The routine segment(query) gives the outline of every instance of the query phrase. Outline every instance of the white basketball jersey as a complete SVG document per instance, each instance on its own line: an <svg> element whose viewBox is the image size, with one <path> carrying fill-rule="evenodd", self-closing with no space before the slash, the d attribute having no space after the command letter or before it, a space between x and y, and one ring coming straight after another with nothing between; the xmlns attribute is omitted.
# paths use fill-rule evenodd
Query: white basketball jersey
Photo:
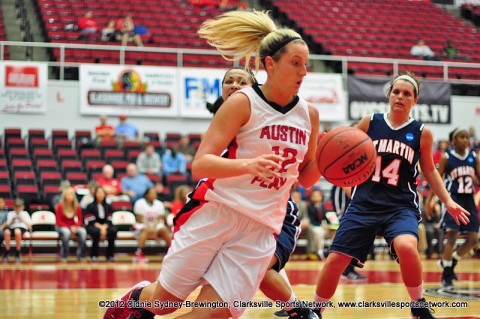
<svg viewBox="0 0 480 319"><path fill-rule="evenodd" d="M250 99L251 113L249 121L242 127L228 148L227 153L228 158L249 159L265 154L274 153L282 156L287 159L281 163L283 167L280 178L274 178L267 183L255 176L247 175L209 180L212 186L205 194L205 200L223 203L232 208L274 229L276 233L280 232L285 215L286 205L292 185L296 182L299 174L298 169L306 154L311 133L311 125L307 102L297 96L289 105L282 107L266 100L258 86L241 89L235 94L244 94Z"/></svg>

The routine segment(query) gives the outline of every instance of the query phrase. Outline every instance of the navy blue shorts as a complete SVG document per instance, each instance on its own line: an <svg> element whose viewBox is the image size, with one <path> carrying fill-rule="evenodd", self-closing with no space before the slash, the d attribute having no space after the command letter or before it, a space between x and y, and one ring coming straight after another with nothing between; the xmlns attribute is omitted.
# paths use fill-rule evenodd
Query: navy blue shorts
<svg viewBox="0 0 480 319"><path fill-rule="evenodd" d="M282 228L281 232L276 238L277 246L276 244L275 254L278 259L277 263L272 267L274 270L279 271L284 268L294 250L296 246L298 237L300 234L299 228L292 224L284 222Z"/></svg>
<svg viewBox="0 0 480 319"><path fill-rule="evenodd" d="M358 267L363 267L371 247L374 243L375 238L377 234L383 235L389 246L391 254L397 259L392 243L397 236L405 234L410 234L414 236L418 239L418 223L420 219L419 211L409 208L405 208L394 212L378 213L361 212L355 211L354 207L350 206L347 211L341 219L339 227L329 250L334 251L352 257L351 265Z"/></svg>
<svg viewBox="0 0 480 319"><path fill-rule="evenodd" d="M451 195L452 199L456 202L471 214L469 217L470 221L469 223L465 225L461 223L457 225L454 219L446 210L443 205L443 214L441 224L441 228L444 230L448 230L448 229L457 231L461 233L470 233L479 231L479 220L478 211L475 205L474 199L474 195L464 194L458 194L452 193Z"/></svg>
<svg viewBox="0 0 480 319"><path fill-rule="evenodd" d="M295 202L290 198L287 203L286 208L286 214L283 223L281 232L277 235L276 240L277 243L275 253L278 259L277 263L273 265L272 269L279 271L284 268L295 248L301 231L300 228L300 220L298 217L298 208Z"/></svg>

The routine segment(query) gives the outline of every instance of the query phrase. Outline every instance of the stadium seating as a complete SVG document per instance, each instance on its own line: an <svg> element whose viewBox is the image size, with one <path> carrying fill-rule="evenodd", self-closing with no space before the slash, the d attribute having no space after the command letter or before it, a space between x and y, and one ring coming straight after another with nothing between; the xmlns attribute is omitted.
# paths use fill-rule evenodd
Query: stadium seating
<svg viewBox="0 0 480 319"><path fill-rule="evenodd" d="M156 0L149 0L143 1L141 6L126 0L121 0L114 3L89 0L79 2L74 0L37 0L40 15L45 26L45 32L50 42L57 43L84 43L114 45L120 44L100 42L99 35L94 35L84 39L79 39L80 32L76 30L66 31L65 27L69 25L75 25L78 19L88 9L93 11L100 28L106 26L109 20L122 18L125 11L131 13L136 25L141 25L149 29L149 35L143 37L145 46L160 46L168 48L189 48L206 49L210 48L206 42L198 38L196 31L202 22L207 18L216 16L225 10L211 7L207 9L194 6L185 1L177 0L165 0L160 7ZM95 51L79 49L70 49L66 48L66 62L79 62L90 63L97 62L119 64L119 51L107 50L99 50ZM177 58L175 54L161 53L128 52L125 56L125 63L130 64L163 65L172 66L177 65ZM231 62L225 61L221 56L212 56L207 60L203 60L198 56L186 55L185 66L202 66L207 67L232 66ZM54 49L51 56L54 60L59 61L59 49Z"/></svg>
<svg viewBox="0 0 480 319"><path fill-rule="evenodd" d="M456 17L429 1L401 1L393 0L385 1L381 0L363 1L357 0L333 1L311 0L308 5L300 5L288 0L267 1L277 14L285 17L286 22L295 24L297 28L304 31L304 35L309 36L317 43L321 45L325 52L329 52L334 55L341 55L367 57L411 59L410 49L419 37L425 39L433 51L440 55L447 40L453 40L454 44L462 54L470 56L472 62L480 62L480 38L476 29L464 21ZM360 67L358 62L353 65L349 65L349 69L356 74L383 75L392 74L392 70L384 70L377 64L373 67L364 66ZM464 79L480 80L480 69L464 69L462 74L453 74L452 78L460 77ZM426 70L420 74L433 78L443 78L442 67L435 67L430 70Z"/></svg>

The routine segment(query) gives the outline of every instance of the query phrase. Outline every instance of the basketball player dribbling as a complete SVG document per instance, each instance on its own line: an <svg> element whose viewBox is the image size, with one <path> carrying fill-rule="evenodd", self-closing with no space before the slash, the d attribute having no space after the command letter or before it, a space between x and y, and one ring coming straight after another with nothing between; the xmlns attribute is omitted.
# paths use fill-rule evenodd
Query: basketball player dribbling
<svg viewBox="0 0 480 319"><path fill-rule="evenodd" d="M290 198L287 203L285 216L280 234L275 237L276 241L276 247L275 252L271 260L267 271L260 285L260 290L269 298L281 306L282 311L276 312L275 316L281 316L293 318L302 318L317 319L318 317L312 310L304 306L298 299L291 287L284 268L296 246L298 238L301 232L300 225L300 219L298 216L298 208L295 202ZM209 105L206 106L214 115L221 104L229 98L232 94L245 87L254 85L258 85L255 77L250 70L240 66L229 69L222 80L222 95L214 104L214 109ZM229 158L228 149L222 156Z"/></svg>
<svg viewBox="0 0 480 319"><path fill-rule="evenodd" d="M428 127L410 117L410 111L419 99L419 84L412 73L396 76L390 83L387 94L390 106L389 112L384 114L374 114L364 117L356 126L367 133L373 141L377 152L376 168L371 177L363 183L353 188L351 202L341 221L326 261L319 275L314 298L318 303L328 302L336 290L342 271L350 264L362 267L378 230L388 242L391 252L399 263L403 281L412 300L411 317L418 319L430 319L434 317L423 296L422 263L417 249L418 237L418 224L420 213L415 181L418 174L417 162L432 190L444 204L457 224L469 222L468 212L451 199L433 162L432 149L433 139L431 131ZM317 309L319 314L326 308Z"/></svg>
<svg viewBox="0 0 480 319"><path fill-rule="evenodd" d="M276 246L274 235L280 232L285 215L285 209L292 185L297 182L308 188L320 179L315 157L319 124L318 111L297 95L307 71L309 51L305 42L294 30L277 28L269 16L262 12L231 11L202 24L198 34L223 54L237 60L244 59L247 66L253 54L257 71L261 60L267 74L267 81L261 86L248 87L229 97L215 115L202 140L192 165L192 177L207 177L190 195L190 199L176 217L172 244L164 260L158 280L154 283L140 282L119 300L118 306L107 309L104 318L153 318L154 314L162 315L174 312L197 286L203 285L196 300L204 304L211 303L212 307L192 307L190 312L178 318L239 318L258 289L270 262ZM221 153L228 148L230 158L222 158Z"/></svg>
<svg viewBox="0 0 480 319"><path fill-rule="evenodd" d="M454 269L460 259L467 257L472 249L476 247L478 240L478 236L479 222L478 213L474 198L475 188L475 177L480 180L480 161L477 155L473 150L469 149L469 135L466 129L459 128L450 133L450 138L453 148L446 151L442 156L440 160L438 169L439 173L445 180L445 184L453 199L457 201L463 207L470 212L470 222L466 225L457 225L454 220L450 215L443 212L440 224L445 233L447 241L444 247L442 258L438 263L443 269L441 281L443 288L454 288L453 281L457 279ZM454 250L459 233L466 233L466 239L464 243Z"/></svg>

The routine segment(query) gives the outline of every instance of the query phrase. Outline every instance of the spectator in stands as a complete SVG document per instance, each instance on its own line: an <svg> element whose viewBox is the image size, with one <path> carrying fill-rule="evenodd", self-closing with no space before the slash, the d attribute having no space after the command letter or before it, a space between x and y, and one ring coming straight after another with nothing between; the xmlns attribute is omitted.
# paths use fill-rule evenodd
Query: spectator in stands
<svg viewBox="0 0 480 319"><path fill-rule="evenodd" d="M298 214L297 215L301 220L300 227L302 231L302 233L308 233L309 220L307 207L307 203L304 199L303 201L302 195L300 191L296 189L292 189L291 193L291 197L297 206L298 210Z"/></svg>
<svg viewBox="0 0 480 319"><path fill-rule="evenodd" d="M7 218L8 212L5 208L5 201L3 197L0 197L0 246L1 248L3 243L4 237L4 232L7 227Z"/></svg>
<svg viewBox="0 0 480 319"><path fill-rule="evenodd" d="M164 176L171 174L180 174L187 175L187 162L183 153L178 152L178 145L171 145L164 153L162 156L163 172Z"/></svg>
<svg viewBox="0 0 480 319"><path fill-rule="evenodd" d="M155 152L155 147L151 144L146 144L144 151L139 154L137 158L136 163L139 172L145 174L153 174L160 175L162 166L161 160L159 154Z"/></svg>
<svg viewBox="0 0 480 319"><path fill-rule="evenodd" d="M95 190L98 185L96 181L92 180L91 182L90 180L87 186L88 190L88 193L84 195L81 199L79 203L79 206L84 210L88 205L94 201L94 194Z"/></svg>
<svg viewBox="0 0 480 319"><path fill-rule="evenodd" d="M440 61L440 58L431 50L429 46L426 45L424 39L418 39L416 45L412 46L410 53L412 56L417 57L424 58L422 59L426 60Z"/></svg>
<svg viewBox="0 0 480 319"><path fill-rule="evenodd" d="M106 251L106 257L107 261L112 262L114 261L115 246L115 242L117 235L117 228L112 225L112 221L113 209L111 205L106 202L106 192L102 187L98 186L95 191L94 196L95 200L86 207L85 212L85 222L87 226L87 233L92 237L91 260L93 262L98 262L99 244L100 240L104 240L107 239L108 243Z"/></svg>
<svg viewBox="0 0 480 319"><path fill-rule="evenodd" d="M177 149L177 151L183 154L187 163L191 163L196 153L196 147L192 144L190 139L188 135L185 135L180 138L179 143Z"/></svg>
<svg viewBox="0 0 480 319"><path fill-rule="evenodd" d="M96 126L95 131L96 135L97 143L98 144L103 141L108 140L114 140L115 134L115 128L111 125L107 123L107 116L105 115L101 115L100 120L100 125Z"/></svg>
<svg viewBox="0 0 480 319"><path fill-rule="evenodd" d="M314 189L309 196L309 202L307 209L309 221L308 234L308 244L307 251L309 259L318 260L318 255L323 255L323 251L325 246L324 242L325 238L332 237L331 223L327 217L327 209L325 208L323 191L319 189Z"/></svg>
<svg viewBox="0 0 480 319"><path fill-rule="evenodd" d="M7 216L7 227L4 231L5 251L3 257L3 262L8 262L8 255L10 254L12 234L15 240L15 260L18 264L21 260L21 241L24 233L31 230L31 220L30 216L28 212L24 210L25 206L24 200L20 198L16 198L14 202L14 210L9 212Z"/></svg>
<svg viewBox="0 0 480 319"><path fill-rule="evenodd" d="M114 177L114 168L109 164L105 164L102 169L102 175L96 179L96 183L104 189L106 193L107 198L106 199L108 203L119 201L128 201L131 199L122 193L122 188L121 181Z"/></svg>
<svg viewBox="0 0 480 319"><path fill-rule="evenodd" d="M138 172L136 164L130 163L127 167L127 176L123 177L121 181L122 190L124 194L128 195L132 203L133 203L137 200L143 196L147 189L153 187L153 184L148 177L143 174Z"/></svg>
<svg viewBox="0 0 480 319"><path fill-rule="evenodd" d="M93 11L89 10L85 12L85 13L78 21L78 26L81 34L79 39L83 39L88 38L89 35L94 34L97 32L98 28L97 22L93 19Z"/></svg>
<svg viewBox="0 0 480 319"><path fill-rule="evenodd" d="M185 204L187 200L187 194L189 194L192 190L191 186L184 184L186 185L179 185L175 190L174 200L173 201L170 208L171 214L172 214L174 218L180 210Z"/></svg>
<svg viewBox="0 0 480 319"><path fill-rule="evenodd" d="M60 256L62 262L67 262L69 254L69 242L73 234L75 233L78 245L76 255L78 261L83 261L85 257L85 248L87 235L86 230L83 226L83 217L82 210L77 199L75 190L72 188L67 188L62 193L62 197L55 210L56 217L57 229L62 245Z"/></svg>
<svg viewBox="0 0 480 319"><path fill-rule="evenodd" d="M123 19L119 19L116 24L116 28L118 32L119 36L119 40L120 40L122 45L126 45L130 42L134 42L138 46L143 46L141 36L135 33L135 25L132 16L128 13Z"/></svg>
<svg viewBox="0 0 480 319"><path fill-rule="evenodd" d="M108 23L101 31L101 40L107 42L114 42L118 41L117 35L116 24L115 20L111 19Z"/></svg>
<svg viewBox="0 0 480 319"><path fill-rule="evenodd" d="M134 125L126 122L127 118L128 117L124 114L120 114L119 119L120 123L115 127L115 138L120 142L134 140L138 140L140 136L138 128Z"/></svg>
<svg viewBox="0 0 480 319"><path fill-rule="evenodd" d="M163 203L157 199L157 195L155 187L153 187L148 189L140 199L135 202L133 210L136 216L137 224L135 225L138 242L138 247L135 253L136 261L141 263L149 261L144 256L143 250L147 239L162 240L166 242L167 247L170 246L172 234L167 224L166 218L167 216Z"/></svg>
<svg viewBox="0 0 480 319"><path fill-rule="evenodd" d="M171 194L169 188L164 185L161 181L156 181L155 186L157 194L157 198L164 203L165 208L170 209L171 203L173 199L173 194Z"/></svg>
<svg viewBox="0 0 480 319"><path fill-rule="evenodd" d="M54 211L61 198L62 192L66 189L72 187L70 182L67 180L62 180L60 183L58 193L52 197L51 202L51 207Z"/></svg>
<svg viewBox="0 0 480 319"><path fill-rule="evenodd" d="M426 201L427 194L422 194L423 201L423 205L430 205L429 209L422 209L422 221L425 226L427 242L427 248L425 252L427 259L433 258L433 254L437 255L434 257L438 258L443 251L443 232L440 227L440 219L442 214L441 209L441 202L439 201L437 196L433 196L429 201ZM436 244L434 245L433 239L436 239Z"/></svg>
<svg viewBox="0 0 480 319"><path fill-rule="evenodd" d="M439 140L437 143L437 147L433 154L433 159L436 167L438 168L438 166L440 159L446 150L448 149L449 143L447 140Z"/></svg>
<svg viewBox="0 0 480 319"><path fill-rule="evenodd" d="M475 151L478 152L480 149L480 142L477 138L476 136L475 127L471 126L468 130L469 134L469 140L470 148Z"/></svg>
<svg viewBox="0 0 480 319"><path fill-rule="evenodd" d="M459 54L459 50L454 46L452 41L448 40L446 43L446 44L442 51L445 58L455 60L470 60L470 57L466 56L462 56Z"/></svg>
<svg viewBox="0 0 480 319"><path fill-rule="evenodd" d="M249 6L247 1L243 0L221 0L219 6L219 8L223 9L240 10L248 10Z"/></svg>

